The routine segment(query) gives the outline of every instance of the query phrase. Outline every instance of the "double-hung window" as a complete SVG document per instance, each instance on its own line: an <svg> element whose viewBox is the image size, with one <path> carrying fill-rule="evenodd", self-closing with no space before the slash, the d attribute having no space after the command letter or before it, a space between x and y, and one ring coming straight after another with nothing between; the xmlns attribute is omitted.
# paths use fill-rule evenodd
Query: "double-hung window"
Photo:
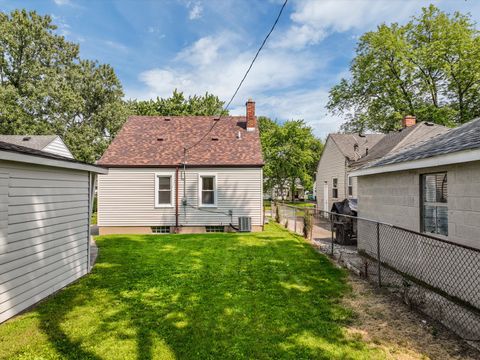
<svg viewBox="0 0 480 360"><path fill-rule="evenodd" d="M217 197L216 190L216 177L213 175L200 175L200 202L201 206L216 206Z"/></svg>
<svg viewBox="0 0 480 360"><path fill-rule="evenodd" d="M448 205L447 172L439 173L421 175L422 191L421 225L422 232L448 236Z"/></svg>
<svg viewBox="0 0 480 360"><path fill-rule="evenodd" d="M333 183L332 188L332 198L338 198L338 180L337 178L333 178L332 183Z"/></svg>
<svg viewBox="0 0 480 360"><path fill-rule="evenodd" d="M348 195L351 196L353 195L353 186L352 177L350 176L348 176Z"/></svg>
<svg viewBox="0 0 480 360"><path fill-rule="evenodd" d="M155 207L168 207L172 206L172 175L156 174L155 183Z"/></svg>

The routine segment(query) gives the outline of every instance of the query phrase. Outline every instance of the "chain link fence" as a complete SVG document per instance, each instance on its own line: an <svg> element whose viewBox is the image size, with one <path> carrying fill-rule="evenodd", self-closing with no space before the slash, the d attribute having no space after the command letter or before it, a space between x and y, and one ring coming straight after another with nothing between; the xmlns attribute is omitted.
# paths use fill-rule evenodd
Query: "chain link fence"
<svg viewBox="0 0 480 360"><path fill-rule="evenodd" d="M480 250L399 227L366 219L278 203L272 205L272 216L281 224L290 230L311 240L324 252L337 258L376 285L387 289L401 297L406 304L423 312L452 330L466 340L480 341Z"/></svg>

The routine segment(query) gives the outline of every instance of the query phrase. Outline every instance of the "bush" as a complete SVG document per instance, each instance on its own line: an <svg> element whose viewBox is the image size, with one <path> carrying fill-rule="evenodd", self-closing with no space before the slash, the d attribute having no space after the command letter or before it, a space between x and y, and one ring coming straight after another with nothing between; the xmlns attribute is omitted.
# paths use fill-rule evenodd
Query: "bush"
<svg viewBox="0 0 480 360"><path fill-rule="evenodd" d="M305 238L308 238L312 229L312 217L310 213L311 212L305 211L303 218L303 234Z"/></svg>

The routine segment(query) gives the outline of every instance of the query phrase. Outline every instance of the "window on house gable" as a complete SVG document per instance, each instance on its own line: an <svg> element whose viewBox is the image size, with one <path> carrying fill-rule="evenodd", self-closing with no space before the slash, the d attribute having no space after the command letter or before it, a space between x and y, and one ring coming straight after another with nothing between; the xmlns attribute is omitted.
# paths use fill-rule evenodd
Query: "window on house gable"
<svg viewBox="0 0 480 360"><path fill-rule="evenodd" d="M215 176L208 175L210 176L202 176L200 177L201 181L201 205L213 206L216 204L215 181L216 181Z"/></svg>
<svg viewBox="0 0 480 360"><path fill-rule="evenodd" d="M435 174L429 174L421 175L422 185L422 198L421 221L421 228L422 232L448 236L448 198L447 177L447 173L437 173Z"/></svg>
<svg viewBox="0 0 480 360"><path fill-rule="evenodd" d="M338 180L337 178L333 178L332 183L332 197L334 198L338 198Z"/></svg>
<svg viewBox="0 0 480 360"><path fill-rule="evenodd" d="M172 175L156 175L156 192L155 196L156 200L156 206L172 206Z"/></svg>

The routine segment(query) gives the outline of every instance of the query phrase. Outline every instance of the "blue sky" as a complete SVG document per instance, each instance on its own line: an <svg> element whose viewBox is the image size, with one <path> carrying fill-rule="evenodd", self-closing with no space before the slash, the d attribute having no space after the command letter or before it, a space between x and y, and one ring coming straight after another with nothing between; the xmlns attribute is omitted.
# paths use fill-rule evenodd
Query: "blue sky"
<svg viewBox="0 0 480 360"><path fill-rule="evenodd" d="M0 0L0 10L8 12L15 8L24 8L51 15L58 26L58 32L70 40L80 44L81 56L112 65L123 84L126 98L145 99L158 96L169 96L175 88L189 94L202 94L207 91L217 95L223 100L229 99L276 16L283 0L166 0L158 1L136 0L38 0L24 1ZM441 1L401 0L290 0L280 22L231 107L231 114L244 114L244 102L250 97L257 101L257 115L264 115L281 120L302 118L314 128L315 133L321 137L339 128L342 119L327 113L325 106L328 99L328 90L343 77L348 77L348 66L354 55L356 42L361 34L384 22L406 22L411 16L419 13L421 8L432 2L445 11L470 12L477 22L480 15L480 0L448 0Z"/></svg>

